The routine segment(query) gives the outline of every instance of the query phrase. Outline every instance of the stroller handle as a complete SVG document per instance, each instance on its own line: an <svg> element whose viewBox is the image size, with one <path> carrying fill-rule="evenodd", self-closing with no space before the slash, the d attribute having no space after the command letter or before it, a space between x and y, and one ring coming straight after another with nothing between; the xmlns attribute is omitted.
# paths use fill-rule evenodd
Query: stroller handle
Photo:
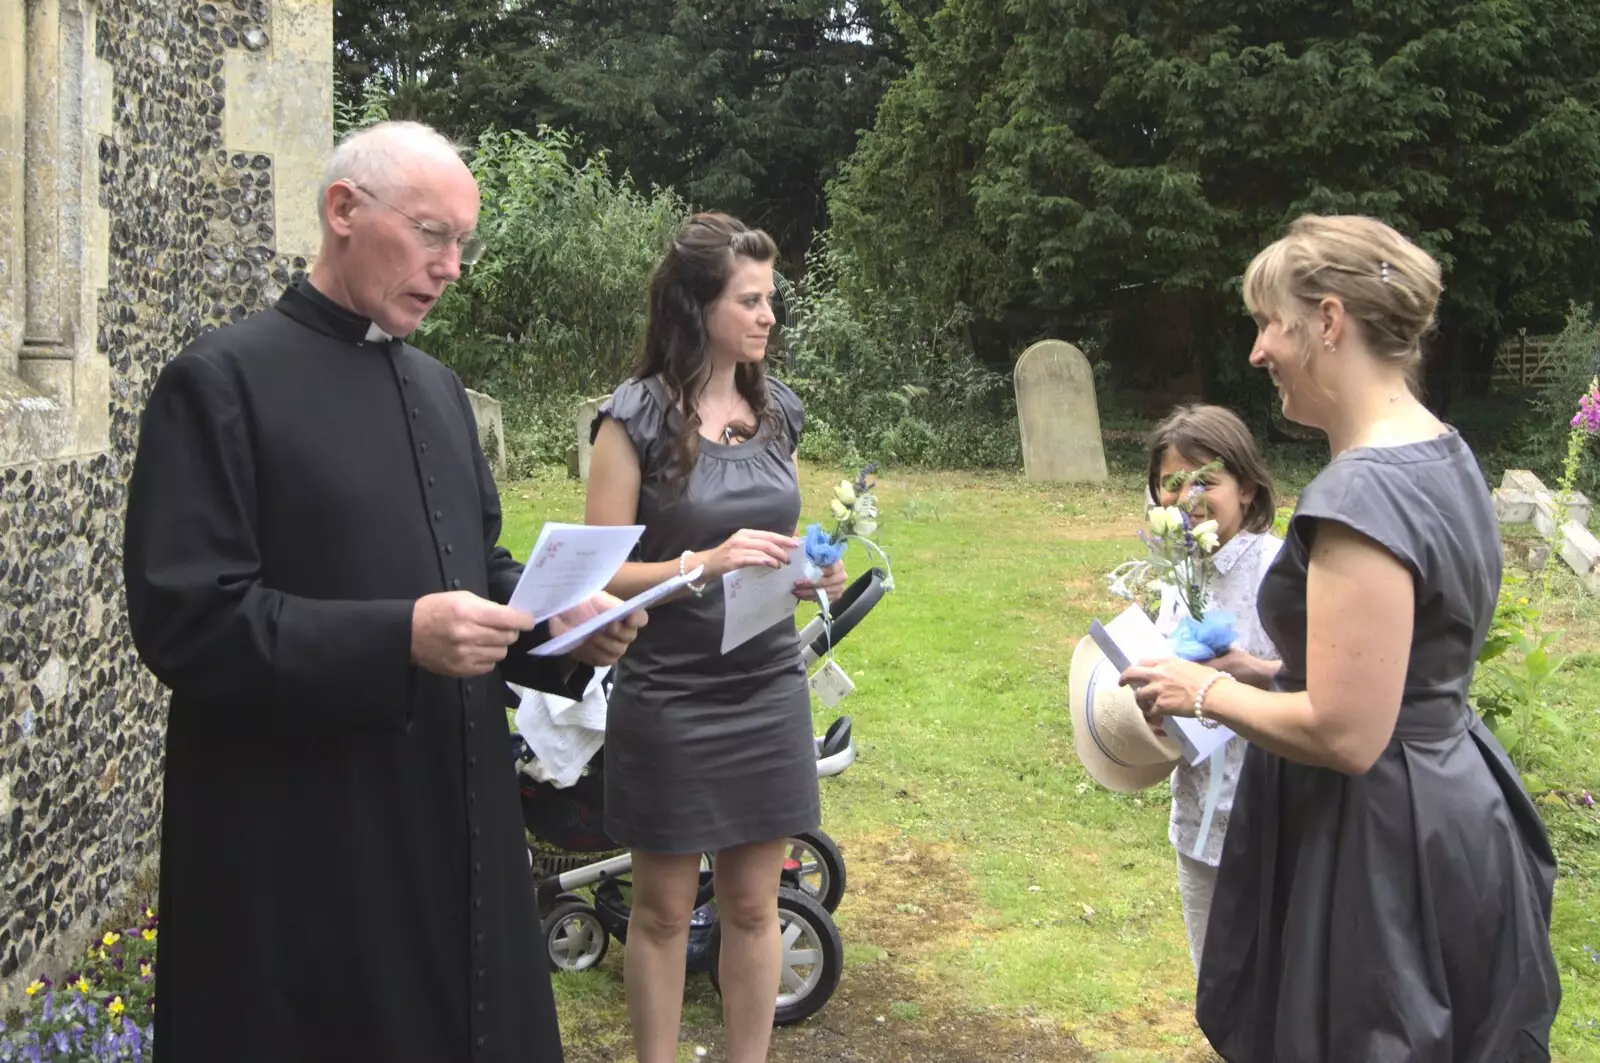
<svg viewBox="0 0 1600 1063"><path fill-rule="evenodd" d="M830 603L832 616L832 644L836 647L882 598L885 592L883 569L873 567L860 575L849 585L836 602ZM828 636L820 613L799 633L806 667L828 652Z"/></svg>

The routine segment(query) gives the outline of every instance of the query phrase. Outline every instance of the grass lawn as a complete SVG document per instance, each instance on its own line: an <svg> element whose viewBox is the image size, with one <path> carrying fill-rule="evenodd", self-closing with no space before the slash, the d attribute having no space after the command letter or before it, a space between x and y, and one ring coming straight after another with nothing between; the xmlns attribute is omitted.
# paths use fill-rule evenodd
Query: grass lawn
<svg viewBox="0 0 1600 1063"><path fill-rule="evenodd" d="M1102 486L1038 487L1011 475L895 474L880 477L881 541L893 558L896 588L838 652L858 691L840 706L854 717L861 758L848 773L823 784L825 827L844 848L851 888L837 914L848 959L840 992L812 1022L776 1035L773 1059L1198 1061L1215 1059L1192 1021L1193 985L1166 828L1168 793L1164 784L1135 798L1112 794L1092 783L1076 762L1065 700L1069 655L1091 618L1119 610L1101 575L1130 555L1141 495L1138 473L1121 464L1112 481ZM1600 1061L1600 815L1554 800L1544 807L1562 860L1553 931L1566 995L1554 1034L1558 1061ZM1566 580L1554 618L1565 631L1561 647L1577 657L1551 688L1577 736L1539 771L1552 785L1600 792L1600 604ZM557 979L563 1020L574 1061L630 1058L619 950L598 971ZM506 546L525 557L543 520L581 520L579 485L555 477L503 486ZM717 998L704 977L689 978L684 1058L700 1043L718 1060ZM823 516L830 486L848 471L807 467L804 479L807 520ZM848 557L853 572L865 563L857 548ZM819 731L832 716L818 705Z"/></svg>

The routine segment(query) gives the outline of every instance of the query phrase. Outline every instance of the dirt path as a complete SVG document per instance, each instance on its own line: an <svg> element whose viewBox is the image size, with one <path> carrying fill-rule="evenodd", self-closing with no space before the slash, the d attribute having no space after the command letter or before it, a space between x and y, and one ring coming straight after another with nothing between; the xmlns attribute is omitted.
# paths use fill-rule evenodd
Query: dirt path
<svg viewBox="0 0 1600 1063"><path fill-rule="evenodd" d="M1085 1047L1055 1023L984 1010L967 1002L960 982L941 977L936 964L927 961L953 936L970 934L978 902L966 873L944 852L901 836L852 839L845 850L850 886L842 910L846 947L858 946L847 961L840 986L825 1008L808 1022L775 1031L769 1063L1090 1063L1120 1059L1198 1061L1214 1057L1180 1050L1160 1055L1105 1053ZM712 1006L688 1009L679 1059L703 1059L710 1063L726 1063L719 1024L711 1017L716 1000L702 976L690 979L689 1000ZM632 1058L624 1038L586 1036L600 1031L572 1029L569 1023L567 1063L625 1063Z"/></svg>

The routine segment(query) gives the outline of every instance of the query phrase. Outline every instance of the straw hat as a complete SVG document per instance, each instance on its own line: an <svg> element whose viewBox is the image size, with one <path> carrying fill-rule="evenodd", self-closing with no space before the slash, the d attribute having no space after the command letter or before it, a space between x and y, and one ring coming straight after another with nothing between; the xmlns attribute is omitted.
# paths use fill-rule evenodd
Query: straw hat
<svg viewBox="0 0 1600 1063"><path fill-rule="evenodd" d="M1157 735L1147 723L1130 688L1118 686L1119 674L1091 637L1084 637L1074 650L1069 677L1070 703L1076 753L1089 774L1108 789L1127 794L1148 788L1166 778L1181 761L1181 746L1172 738Z"/></svg>

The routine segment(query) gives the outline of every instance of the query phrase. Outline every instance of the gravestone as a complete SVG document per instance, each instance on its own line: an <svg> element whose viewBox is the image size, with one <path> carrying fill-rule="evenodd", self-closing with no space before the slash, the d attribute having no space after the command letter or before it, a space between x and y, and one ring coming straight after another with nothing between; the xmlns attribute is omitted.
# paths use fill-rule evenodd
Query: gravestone
<svg viewBox="0 0 1600 1063"><path fill-rule="evenodd" d="M607 395L582 401L576 411L574 421L577 443L575 475L582 481L587 482L592 447L590 433L593 420L602 404L611 396Z"/></svg>
<svg viewBox="0 0 1600 1063"><path fill-rule="evenodd" d="M1541 539L1537 540L1511 540L1505 549L1535 571L1548 561L1551 546L1590 592L1600 595L1600 541L1587 528L1591 502L1579 492L1572 492L1562 515L1566 518L1557 536L1555 525L1558 507L1554 493L1548 491L1536 475L1527 470L1506 470L1500 487L1491 492L1495 513L1500 525L1533 524Z"/></svg>
<svg viewBox="0 0 1600 1063"><path fill-rule="evenodd" d="M481 446L496 478L504 478L506 467L506 451L504 439L503 416L499 401L483 393L467 389L469 404L476 422Z"/></svg>
<svg viewBox="0 0 1600 1063"><path fill-rule="evenodd" d="M1108 476L1091 369L1085 356L1075 346L1059 340L1044 340L1027 349L1017 363L1014 378L1026 479L1031 481L1052 482L1104 481Z"/></svg>

